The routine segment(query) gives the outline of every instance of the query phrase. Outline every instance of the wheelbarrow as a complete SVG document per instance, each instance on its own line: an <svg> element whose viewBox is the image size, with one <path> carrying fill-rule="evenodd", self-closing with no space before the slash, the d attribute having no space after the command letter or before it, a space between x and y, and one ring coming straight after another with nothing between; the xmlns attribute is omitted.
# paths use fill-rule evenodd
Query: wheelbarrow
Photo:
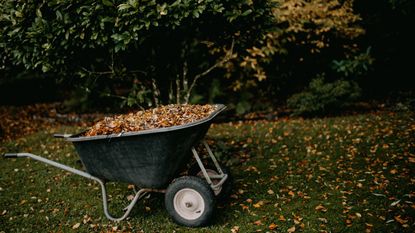
<svg viewBox="0 0 415 233"><path fill-rule="evenodd" d="M229 171L219 164L208 144L202 140L207 132L214 118L225 109L225 105L216 105L216 110L209 116L201 120L184 125L110 135L88 136L83 136L83 132L75 135L58 134L54 137L63 138L73 143L86 172L62 164L30 153L5 153L4 158L16 158L27 157L53 166L98 182L101 187L104 214L107 218L114 221L121 221L127 217L138 200L150 192L160 192L165 194L165 206L168 213L176 223L191 227L197 227L207 225L210 221L215 208L216 199L224 195L230 187ZM120 217L114 217L109 213L106 188L107 181L122 182L135 185L138 189L130 203L124 210L124 214ZM205 149L210 164L205 166L196 148L200 141ZM195 165L190 168L186 176L179 176L193 155L196 161Z"/></svg>

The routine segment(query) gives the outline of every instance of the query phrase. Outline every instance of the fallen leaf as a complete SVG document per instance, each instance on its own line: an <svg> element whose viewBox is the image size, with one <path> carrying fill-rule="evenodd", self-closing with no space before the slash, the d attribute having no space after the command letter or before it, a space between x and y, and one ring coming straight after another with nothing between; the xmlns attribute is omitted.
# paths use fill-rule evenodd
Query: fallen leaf
<svg viewBox="0 0 415 233"><path fill-rule="evenodd" d="M318 218L318 220L326 224L328 223L328 220L325 218Z"/></svg>
<svg viewBox="0 0 415 233"><path fill-rule="evenodd" d="M396 216L395 215L394 219L401 224L402 224L402 225L407 223L409 221L407 220L402 219L400 215Z"/></svg>
<svg viewBox="0 0 415 233"><path fill-rule="evenodd" d="M262 201L260 201L258 202L253 205L255 208L260 208L263 204L264 206L264 202Z"/></svg>
<svg viewBox="0 0 415 233"><path fill-rule="evenodd" d="M272 223L269 225L269 229L272 230L276 229L277 227L278 226L274 223Z"/></svg>
<svg viewBox="0 0 415 233"><path fill-rule="evenodd" d="M238 233L240 229L240 227L238 226L233 226L231 230L232 233Z"/></svg>
<svg viewBox="0 0 415 233"><path fill-rule="evenodd" d="M291 233L296 231L296 227L294 226L293 226L286 231L289 233Z"/></svg>
<svg viewBox="0 0 415 233"><path fill-rule="evenodd" d="M262 224L261 220L258 220L256 221L252 224L257 225L259 226L260 225L262 225Z"/></svg>
<svg viewBox="0 0 415 233"><path fill-rule="evenodd" d="M80 223L76 223L76 224L72 226L72 229L78 229L80 225Z"/></svg>
<svg viewBox="0 0 415 233"><path fill-rule="evenodd" d="M327 208L320 204L314 208L316 209L314 210L325 212L327 211Z"/></svg>
<svg viewBox="0 0 415 233"><path fill-rule="evenodd" d="M398 201L394 201L393 204L392 202L390 206L392 207L395 206L400 203L401 200L396 200Z"/></svg>

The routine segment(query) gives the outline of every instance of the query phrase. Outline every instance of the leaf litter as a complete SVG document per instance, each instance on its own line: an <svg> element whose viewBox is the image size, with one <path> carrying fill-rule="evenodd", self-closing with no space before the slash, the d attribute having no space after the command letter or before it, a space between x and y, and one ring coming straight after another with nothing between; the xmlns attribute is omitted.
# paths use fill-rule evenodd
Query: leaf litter
<svg viewBox="0 0 415 233"><path fill-rule="evenodd" d="M172 104L151 109L129 113L130 114L122 114L110 117L106 117L93 125L85 134L85 136L91 136L104 135L117 134L125 132L130 132L161 128L183 125L204 119L212 114L217 108L215 105L177 105Z"/></svg>
<svg viewBox="0 0 415 233"><path fill-rule="evenodd" d="M391 114L384 112L348 117L306 120L300 119L279 120L274 122L264 121L231 122L224 124L214 124L209 132L207 141L214 146L215 152L222 153L220 160L225 162L229 158L240 162L232 163L231 168L235 178L235 187L230 201L220 213L220 218L205 232L413 232L415 228L415 169L413 161L415 157L415 127L413 114ZM109 225L101 212L91 208L74 207L74 202L60 206L58 200L47 201L45 193L34 199L20 204L24 196L14 203L8 194L17 192L12 188L16 186L13 171L16 167L3 162L0 166L6 173L1 184L5 199L0 199L0 221L5 224L5 229L17 229L24 224L29 227L31 222L35 229L43 228L49 231L58 231L57 225L62 218L58 215L64 210L71 219L62 226L63 231L69 231L79 223L79 231L109 232L125 230L127 232L144 228L146 232L203 231L203 229L185 229L175 225L169 221L159 225L166 217L158 207L150 204L152 214L148 214L144 207L135 215L118 225ZM58 216L49 215L50 222L43 221L48 212L39 211L45 204L62 210L57 212ZM84 191L85 198L80 198L79 202L83 205L97 199L98 191L93 194ZM129 199L117 190L113 195L114 202ZM41 179L35 179L21 188L34 187L42 183ZM91 221L84 224L80 211L93 217ZM152 201L161 206L162 200ZM100 201L95 201L91 206L99 205ZM46 222L36 227L35 222ZM51 149L52 144L48 143L47 148ZM61 152L60 157L65 158L65 154ZM73 195L81 191L74 190ZM32 145L36 149L40 145ZM38 199L44 200L38 204Z"/></svg>

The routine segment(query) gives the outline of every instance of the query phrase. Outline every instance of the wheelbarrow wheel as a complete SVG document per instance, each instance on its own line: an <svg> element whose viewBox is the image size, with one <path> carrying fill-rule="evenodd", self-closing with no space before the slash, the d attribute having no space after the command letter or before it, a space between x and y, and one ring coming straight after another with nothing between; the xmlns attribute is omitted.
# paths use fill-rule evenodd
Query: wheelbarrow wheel
<svg viewBox="0 0 415 233"><path fill-rule="evenodd" d="M204 226L208 224L213 214L215 206L215 198L213 192L207 183L202 179L198 177L186 176L185 177L181 177L173 181L167 188L165 196L165 205L167 211L175 222L184 226L195 227Z"/></svg>
<svg viewBox="0 0 415 233"><path fill-rule="evenodd" d="M229 169L227 166L220 164L220 166L223 172L228 175L227 179L222 185L219 189L213 191L216 197L219 202L223 202L227 200L231 194L232 190L233 182L233 178ZM189 168L188 173L191 176L196 176L205 179L202 171L197 163L195 163ZM206 172L207 170L208 175L217 175L219 174L214 164L209 163L205 165ZM212 179L213 184L219 183L218 182L218 180Z"/></svg>

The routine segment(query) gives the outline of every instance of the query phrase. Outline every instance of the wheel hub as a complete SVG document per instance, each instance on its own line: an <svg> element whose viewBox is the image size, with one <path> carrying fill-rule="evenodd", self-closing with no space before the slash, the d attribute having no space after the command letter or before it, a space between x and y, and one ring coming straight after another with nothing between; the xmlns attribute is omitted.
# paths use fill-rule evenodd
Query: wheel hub
<svg viewBox="0 0 415 233"><path fill-rule="evenodd" d="M199 218L203 213L205 209L205 205L204 201L202 197L196 190L188 188L185 189L180 190L175 194L173 202L174 206L174 207L177 213L182 217L189 220L193 220Z"/></svg>

